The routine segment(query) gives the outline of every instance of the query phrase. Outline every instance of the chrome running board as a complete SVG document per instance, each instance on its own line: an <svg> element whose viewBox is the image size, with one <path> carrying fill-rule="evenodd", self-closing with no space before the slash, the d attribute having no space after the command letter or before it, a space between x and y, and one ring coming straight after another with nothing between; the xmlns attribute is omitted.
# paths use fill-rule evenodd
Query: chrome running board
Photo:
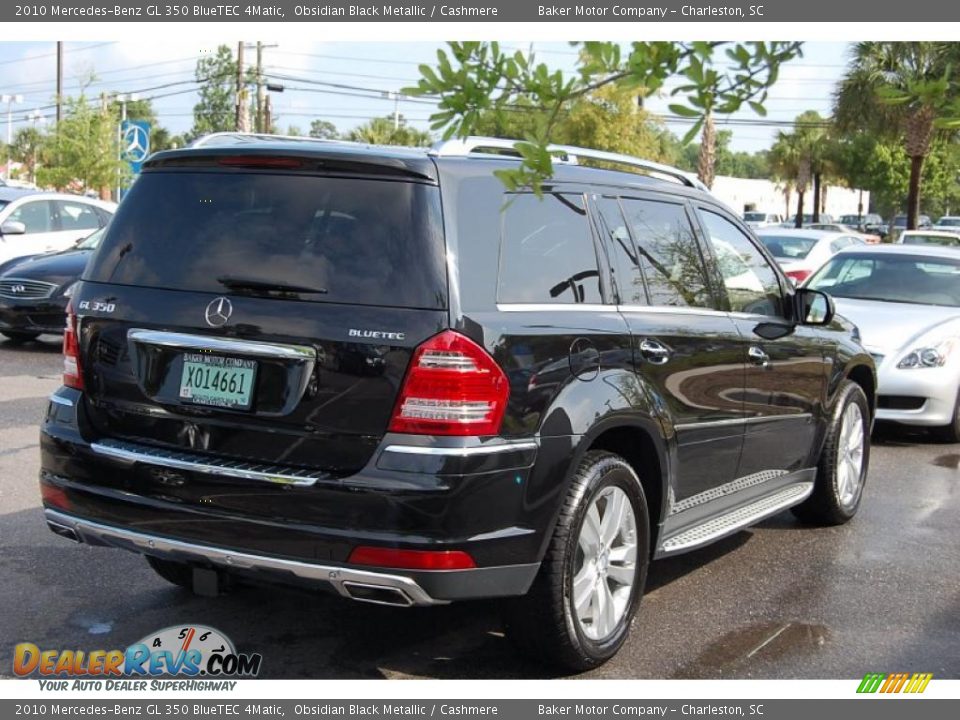
<svg viewBox="0 0 960 720"><path fill-rule="evenodd" d="M736 532L803 501L812 493L814 482L804 482L790 485L762 498L705 521L668 538L661 543L660 553L664 555L686 551L699 547Z"/></svg>

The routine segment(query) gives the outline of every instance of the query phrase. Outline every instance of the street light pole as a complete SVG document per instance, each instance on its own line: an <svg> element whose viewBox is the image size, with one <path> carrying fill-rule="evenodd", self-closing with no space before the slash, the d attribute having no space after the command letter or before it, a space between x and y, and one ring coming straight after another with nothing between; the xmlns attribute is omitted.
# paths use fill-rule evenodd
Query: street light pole
<svg viewBox="0 0 960 720"><path fill-rule="evenodd" d="M12 143L12 108L13 104L21 104L23 101L23 95L9 95L5 94L0 97L0 102L7 103L7 112L6 121L7 125L6 136L6 144L8 148ZM11 162L9 156L5 164L4 179L9 179L9 167Z"/></svg>

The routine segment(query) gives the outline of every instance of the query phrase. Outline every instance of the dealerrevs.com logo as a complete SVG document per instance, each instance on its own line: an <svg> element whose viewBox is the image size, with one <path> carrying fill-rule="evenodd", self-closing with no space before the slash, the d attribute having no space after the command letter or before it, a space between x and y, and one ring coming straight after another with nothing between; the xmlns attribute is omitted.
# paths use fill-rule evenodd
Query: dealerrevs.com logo
<svg viewBox="0 0 960 720"><path fill-rule="evenodd" d="M232 689L233 683L213 683L212 678L241 677L254 677L259 674L262 658L260 654L237 653L231 639L216 629L200 625L170 626L151 634L123 649L98 650L42 649L32 643L18 643L14 650L13 672L18 677L39 676L50 681L42 683L45 689L59 690L70 689L146 690L147 681L122 679L144 677L211 678L212 681L191 683L191 689ZM149 689L168 689L155 681ZM51 678L67 678L57 682Z"/></svg>

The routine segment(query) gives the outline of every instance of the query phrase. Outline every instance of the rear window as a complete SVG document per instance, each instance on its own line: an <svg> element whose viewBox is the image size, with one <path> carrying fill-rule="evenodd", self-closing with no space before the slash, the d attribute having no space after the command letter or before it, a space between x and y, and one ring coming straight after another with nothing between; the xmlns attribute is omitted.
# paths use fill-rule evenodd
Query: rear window
<svg viewBox="0 0 960 720"><path fill-rule="evenodd" d="M788 236L777 236L765 235L759 238L772 255L778 259L793 260L800 260L806 258L817 242L817 238L811 238Z"/></svg>
<svg viewBox="0 0 960 720"><path fill-rule="evenodd" d="M85 274L85 279L108 283L205 292L226 293L229 289L217 278L248 278L261 283L303 287L324 291L300 296L312 301L422 308L446 308L447 292L439 192L436 187L410 182L247 172L148 172L140 177L129 192Z"/></svg>
<svg viewBox="0 0 960 720"><path fill-rule="evenodd" d="M902 244L932 244L944 246L956 246L960 245L960 235L953 237L938 235L908 234L906 232L902 237Z"/></svg>

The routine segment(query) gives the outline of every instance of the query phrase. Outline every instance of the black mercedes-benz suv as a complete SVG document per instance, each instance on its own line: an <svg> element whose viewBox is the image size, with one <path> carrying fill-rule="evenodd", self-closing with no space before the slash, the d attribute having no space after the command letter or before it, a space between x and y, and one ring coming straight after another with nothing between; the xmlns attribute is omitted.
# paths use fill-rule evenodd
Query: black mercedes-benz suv
<svg viewBox="0 0 960 720"><path fill-rule="evenodd" d="M507 141L475 138L414 150L226 133L148 159L74 291L64 336L64 386L53 394L42 430L41 492L50 529L69 539L141 552L160 576L204 593L236 575L326 587L355 600L401 606L438 604L470 598L502 598L507 631L520 647L570 669L586 669L609 659L624 642L651 561L702 546L789 508L807 522L837 524L853 518L865 487L876 373L851 324L835 315L828 295L792 286L738 218L683 172L632 158L559 147L554 174L537 192L508 192L494 171L517 166Z"/></svg>

